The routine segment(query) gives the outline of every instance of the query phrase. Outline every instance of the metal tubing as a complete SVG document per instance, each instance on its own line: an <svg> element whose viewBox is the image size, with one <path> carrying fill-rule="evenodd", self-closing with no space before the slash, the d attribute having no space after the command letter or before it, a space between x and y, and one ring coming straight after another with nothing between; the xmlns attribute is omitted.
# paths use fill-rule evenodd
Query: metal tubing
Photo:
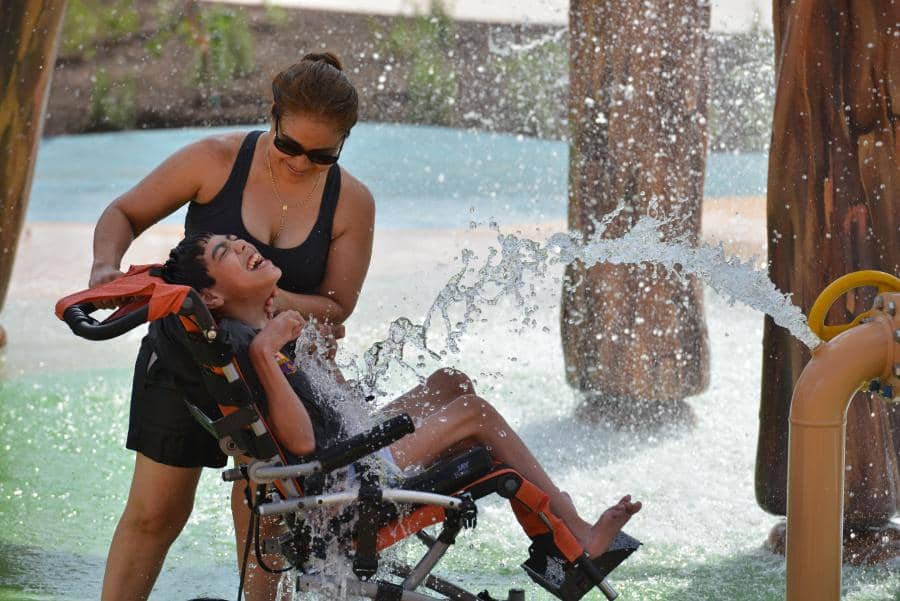
<svg viewBox="0 0 900 601"><path fill-rule="evenodd" d="M450 509L460 509L462 501L456 497L424 492L399 489L387 489L383 491L383 500L398 503L418 504L439 506Z"/></svg>
<svg viewBox="0 0 900 601"><path fill-rule="evenodd" d="M303 477L315 474L321 470L321 464L317 461L312 461L307 463L283 466L275 466L260 462L256 462L250 465L248 469L248 474L251 480L261 483L268 483L287 478Z"/></svg>
<svg viewBox="0 0 900 601"><path fill-rule="evenodd" d="M404 590L414 590L424 581L448 550L450 545L442 542L438 540L431 544L428 551L404 579L403 586Z"/></svg>
<svg viewBox="0 0 900 601"><path fill-rule="evenodd" d="M787 563L786 601L836 601L840 599L842 558L845 436L847 410L854 394L860 385L876 378L891 378L894 355L900 356L894 342L895 321L885 313L877 313L870 322L855 327L816 348L795 387L790 412L786 557ZM886 293L885 297L900 296Z"/></svg>
<svg viewBox="0 0 900 601"><path fill-rule="evenodd" d="M588 576L595 584L609 601L613 601L619 597L618 593L608 582L602 575L586 553L576 563Z"/></svg>
<svg viewBox="0 0 900 601"><path fill-rule="evenodd" d="M299 575L297 579L297 591L302 592L320 592L345 591L350 595L363 596L375 599L378 593L378 586L376 582L364 582L352 577L328 577L308 575ZM403 591L400 597L401 601L443 601L438 598L410 591Z"/></svg>
<svg viewBox="0 0 900 601"><path fill-rule="evenodd" d="M258 510L261 515L282 514L309 509L309 508L344 504L356 501L359 493L358 487L343 492L303 497L261 504ZM387 502L432 505L453 509L459 508L461 504L460 498L423 492L398 489L384 489L382 493L382 499Z"/></svg>
<svg viewBox="0 0 900 601"><path fill-rule="evenodd" d="M358 489L354 489L346 492L312 496L308 496L274 502L270 502L259 505L258 509L259 515L267 515L291 513L308 509L314 507L323 507L350 503L356 501L358 497Z"/></svg>

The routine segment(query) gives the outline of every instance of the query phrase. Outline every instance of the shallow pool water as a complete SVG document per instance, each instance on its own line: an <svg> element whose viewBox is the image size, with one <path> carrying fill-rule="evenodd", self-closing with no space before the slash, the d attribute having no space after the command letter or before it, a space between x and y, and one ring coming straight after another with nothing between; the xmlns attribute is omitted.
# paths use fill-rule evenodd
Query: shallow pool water
<svg viewBox="0 0 900 601"><path fill-rule="evenodd" d="M566 214L568 151L566 142L427 126L362 123L355 127L343 150L340 163L370 188L378 203L377 225L382 228L466 228L472 220L483 223L495 218L506 224L565 219ZM113 198L125 191L175 150L204 136L262 128L261 124L238 127L216 128L192 128L62 136L43 140L39 153L27 219L38 221L94 221ZM767 157L764 153L710 153L704 193L709 197L736 196L759 196L764 194ZM183 222L184 208L168 218L171 223Z"/></svg>

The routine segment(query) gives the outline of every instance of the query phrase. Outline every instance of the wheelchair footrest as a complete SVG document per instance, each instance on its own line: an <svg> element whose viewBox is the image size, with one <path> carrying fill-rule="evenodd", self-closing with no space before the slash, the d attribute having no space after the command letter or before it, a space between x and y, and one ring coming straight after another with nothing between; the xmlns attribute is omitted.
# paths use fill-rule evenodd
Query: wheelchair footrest
<svg viewBox="0 0 900 601"><path fill-rule="evenodd" d="M553 543L552 534L543 534L534 538L529 550L529 559L521 565L531 578L535 582L563 601L578 601L595 586L595 582L581 569L566 559ZM633 553L642 543L621 531L607 551L591 561L604 578Z"/></svg>

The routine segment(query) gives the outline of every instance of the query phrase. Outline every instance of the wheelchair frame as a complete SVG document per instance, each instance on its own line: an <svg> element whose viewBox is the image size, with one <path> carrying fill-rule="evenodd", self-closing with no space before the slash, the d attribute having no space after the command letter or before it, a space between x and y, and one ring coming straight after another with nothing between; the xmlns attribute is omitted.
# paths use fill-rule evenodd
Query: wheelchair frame
<svg viewBox="0 0 900 601"><path fill-rule="evenodd" d="M217 347L218 332L216 323L197 293L189 288L167 284L150 274L150 266L132 267L124 278L67 297L57 302L56 313L77 335L90 340L110 339L154 319L177 314L185 330L190 350L223 416L211 417L186 400L190 412L217 439L226 455L246 455L254 459L250 464L222 472L224 481L246 480L263 486L265 500L252 508L258 516L282 515L293 540L266 541L265 548L282 554L300 573L296 580L296 591L319 592L338 589L378 601L439 601L435 598L415 591L422 585L455 601L494 601L487 591L474 595L431 574L450 548L463 528L475 526L477 511L475 501L494 492L510 500L519 521L533 542L523 568L533 580L564 601L576 601L596 586L610 601L618 596L605 577L641 544L622 532L608 551L598 558L590 559L561 521L550 512L547 495L510 468L491 464L486 470L484 458L457 490L436 492L382 487L377 479L364 474L359 485L342 492L303 495L302 481L352 464L414 430L411 418L403 414L325 450L301 463L292 464L273 436L243 379L237 358ZM353 576L330 576L303 572L304 563L310 559L312 542L301 549L296 540L304 535L291 526L293 517L315 509L354 506L359 511L353 544ZM378 552L414 532L428 549L414 567L394 567L394 575L404 580L400 583L374 579L379 567ZM102 324L91 317L97 300L122 297L139 297L143 300L119 310ZM418 507L410 516L394 516L393 524L386 524L381 509L387 501ZM420 530L426 526L443 523L441 533L435 539ZM524 593L518 588L509 592L508 601L523 601ZM444 463L427 470L439 473Z"/></svg>

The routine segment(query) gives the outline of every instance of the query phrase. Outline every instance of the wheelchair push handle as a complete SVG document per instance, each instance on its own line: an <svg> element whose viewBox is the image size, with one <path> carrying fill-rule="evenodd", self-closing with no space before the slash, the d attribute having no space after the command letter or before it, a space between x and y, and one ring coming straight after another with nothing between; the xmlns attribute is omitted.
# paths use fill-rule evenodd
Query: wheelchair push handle
<svg viewBox="0 0 900 601"><path fill-rule="evenodd" d="M89 340L96 341L108 340L121 335L147 322L149 318L150 307L149 303L129 311L121 315L114 315L101 323L89 315L99 309L93 302L87 301L68 306L62 313L62 318L76 335ZM215 329L215 321L199 295L195 290L190 289L177 311L181 315L190 316L199 328L205 331Z"/></svg>
<svg viewBox="0 0 900 601"><path fill-rule="evenodd" d="M121 335L141 325L146 322L149 309L147 305L111 321L101 322L91 317L91 313L99 309L93 303L87 302L70 306L64 311L63 318L66 323L75 334L88 340L99 341L111 339Z"/></svg>
<svg viewBox="0 0 900 601"><path fill-rule="evenodd" d="M415 428L411 418L405 413L383 422L370 430L352 437L341 443L323 450L318 458L324 470L327 471L347 465L393 443L407 434L414 432Z"/></svg>

